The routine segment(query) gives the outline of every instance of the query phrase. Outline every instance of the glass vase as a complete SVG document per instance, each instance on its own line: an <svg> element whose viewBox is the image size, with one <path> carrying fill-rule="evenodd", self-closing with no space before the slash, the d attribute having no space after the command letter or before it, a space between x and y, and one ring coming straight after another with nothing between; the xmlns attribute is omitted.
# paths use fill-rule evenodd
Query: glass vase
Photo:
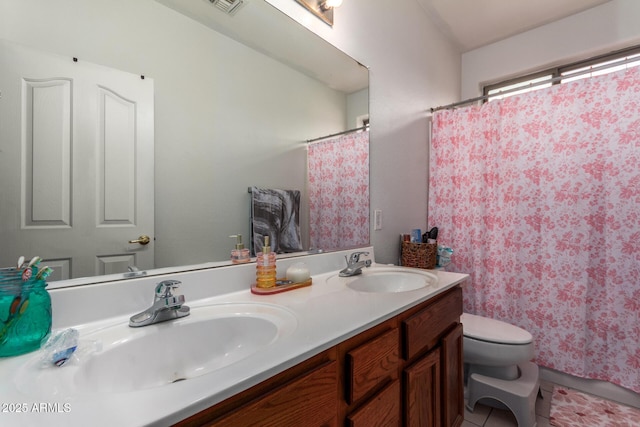
<svg viewBox="0 0 640 427"><path fill-rule="evenodd" d="M26 275L22 269L10 268L2 268L0 272L0 357L14 356L30 352L39 349L43 340L50 334L52 321L50 296L45 288L47 284L44 280L37 278L35 267L31 275Z"/></svg>

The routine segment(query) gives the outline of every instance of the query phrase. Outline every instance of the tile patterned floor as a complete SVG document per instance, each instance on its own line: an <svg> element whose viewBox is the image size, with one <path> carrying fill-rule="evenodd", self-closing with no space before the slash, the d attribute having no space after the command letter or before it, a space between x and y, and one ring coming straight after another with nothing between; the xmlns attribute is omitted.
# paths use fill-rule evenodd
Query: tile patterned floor
<svg viewBox="0 0 640 427"><path fill-rule="evenodd" d="M497 409L482 405L476 404L474 412L470 412L465 407L465 420L460 427L518 427L516 419L510 411ZM549 420L552 393L554 384L549 382L541 381L541 391L542 397L538 396L536 404L537 427L550 427Z"/></svg>

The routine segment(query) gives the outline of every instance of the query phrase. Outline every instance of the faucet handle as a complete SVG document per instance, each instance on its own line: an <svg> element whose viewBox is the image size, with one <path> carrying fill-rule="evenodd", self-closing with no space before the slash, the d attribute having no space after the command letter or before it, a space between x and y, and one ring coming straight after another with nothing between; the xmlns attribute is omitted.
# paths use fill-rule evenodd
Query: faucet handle
<svg viewBox="0 0 640 427"><path fill-rule="evenodd" d="M173 297L173 290L178 288L182 281L174 280L166 280L157 284L155 289L155 293L156 299L169 298Z"/></svg>

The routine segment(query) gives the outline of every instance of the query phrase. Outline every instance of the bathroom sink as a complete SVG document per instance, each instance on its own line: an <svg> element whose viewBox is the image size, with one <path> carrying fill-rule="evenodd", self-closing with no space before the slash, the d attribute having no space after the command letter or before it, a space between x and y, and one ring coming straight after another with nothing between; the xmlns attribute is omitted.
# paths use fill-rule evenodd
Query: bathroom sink
<svg viewBox="0 0 640 427"><path fill-rule="evenodd" d="M101 348L86 355L78 354L79 360L62 368L36 369L30 372L38 378L26 379L25 384L37 384L40 391L48 389L57 394L64 390L70 394L100 392L124 392L158 387L207 374L247 358L294 331L297 326L297 319L290 311L274 305L254 303L230 303L191 308L191 315L177 320L160 323L140 328L131 328L124 323L81 336L81 341L99 343ZM75 353L81 353L82 345Z"/></svg>
<svg viewBox="0 0 640 427"><path fill-rule="evenodd" d="M346 286L356 291L362 292L385 293L392 293L412 291L435 285L438 281L437 277L431 273L415 269L403 267L371 267L373 268L363 269L361 275L351 277L346 280Z"/></svg>

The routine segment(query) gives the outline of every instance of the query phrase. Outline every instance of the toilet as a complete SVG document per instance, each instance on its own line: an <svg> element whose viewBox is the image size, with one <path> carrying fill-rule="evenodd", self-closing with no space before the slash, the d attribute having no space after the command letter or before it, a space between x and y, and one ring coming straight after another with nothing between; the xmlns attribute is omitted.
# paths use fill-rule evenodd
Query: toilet
<svg viewBox="0 0 640 427"><path fill-rule="evenodd" d="M539 388L539 377L538 366L530 360L534 357L533 335L523 329L505 322L466 313L460 317L463 328L463 356L465 368L465 379L468 409L472 411L478 401L484 399L483 403L491 404L497 402L512 411L516 418L519 427L536 427L535 403Z"/></svg>

